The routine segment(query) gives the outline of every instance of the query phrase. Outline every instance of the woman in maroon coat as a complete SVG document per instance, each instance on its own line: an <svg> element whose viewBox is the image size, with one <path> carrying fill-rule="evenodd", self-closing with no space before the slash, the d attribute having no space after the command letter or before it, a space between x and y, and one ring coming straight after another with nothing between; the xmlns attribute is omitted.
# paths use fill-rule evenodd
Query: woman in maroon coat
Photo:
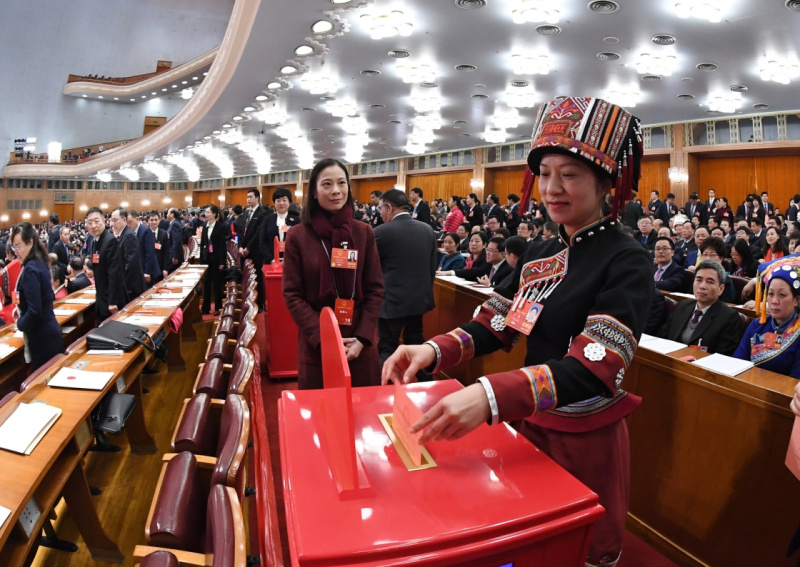
<svg viewBox="0 0 800 567"><path fill-rule="evenodd" d="M380 385L381 367L375 343L377 321L382 302L384 289L380 262L371 226L354 220L355 203L349 185L349 176L344 165L335 159L323 159L312 169L301 217L303 223L287 231L283 269L283 291L287 306L298 327L298 383L300 389L323 388L319 317L323 307L330 307L339 313L340 328L354 386ZM349 259L353 251L357 252L356 266L331 268L331 259L336 257L335 249L346 249L345 256ZM349 302L350 321L346 321ZM337 303L345 309L334 309Z"/></svg>

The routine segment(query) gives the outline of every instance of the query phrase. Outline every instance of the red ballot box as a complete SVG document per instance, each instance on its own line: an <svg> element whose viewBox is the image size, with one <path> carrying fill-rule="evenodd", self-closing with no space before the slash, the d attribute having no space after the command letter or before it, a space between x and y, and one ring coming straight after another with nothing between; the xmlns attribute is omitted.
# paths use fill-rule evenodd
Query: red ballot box
<svg viewBox="0 0 800 567"><path fill-rule="evenodd" d="M509 427L483 425L460 440L427 444L428 468L408 469L381 422L392 415L394 386L352 389L355 444L362 476L370 486L357 493L342 491L335 480L338 457L331 458L331 448L343 445L331 439L331 428L326 427L332 403L341 404L342 389L285 391L279 403L280 445L288 536L293 566L459 565L463 567L584 566L593 523L604 514L596 495ZM462 387L454 380L409 385L408 394L420 409L425 411L443 396Z"/></svg>
<svg viewBox="0 0 800 567"><path fill-rule="evenodd" d="M283 275L282 266L276 262L263 266L264 282L267 310L269 353L267 364L270 379L280 379L296 377L298 372L297 356L298 352L297 341L298 331L295 323L286 306L282 290L282 279Z"/></svg>

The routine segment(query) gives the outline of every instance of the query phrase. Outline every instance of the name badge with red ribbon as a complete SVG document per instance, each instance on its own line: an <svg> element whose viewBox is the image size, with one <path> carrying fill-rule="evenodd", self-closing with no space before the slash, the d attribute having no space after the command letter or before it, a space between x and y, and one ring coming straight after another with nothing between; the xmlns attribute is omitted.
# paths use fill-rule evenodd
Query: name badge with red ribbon
<svg viewBox="0 0 800 567"><path fill-rule="evenodd" d="M335 317L340 326L351 326L353 323L354 301L349 299L336 298L334 308Z"/></svg>
<svg viewBox="0 0 800 567"><path fill-rule="evenodd" d="M96 252L92 254L92 263L95 264L95 265L100 263L99 253Z"/></svg>
<svg viewBox="0 0 800 567"><path fill-rule="evenodd" d="M344 248L333 248L331 256L331 267L336 268L356 270L357 269L358 261L358 250L351 250Z"/></svg>
<svg viewBox="0 0 800 567"><path fill-rule="evenodd" d="M155 246L154 244L156 250L161 250L161 243L157 242L156 241Z"/></svg>
<svg viewBox="0 0 800 567"><path fill-rule="evenodd" d="M778 347L777 334L775 333L766 333L764 336L764 344L766 348L770 349L774 349Z"/></svg>
<svg viewBox="0 0 800 567"><path fill-rule="evenodd" d="M521 298L519 301L515 300L506 318L506 325L526 335L529 335L536 323L544 306L530 298L526 299Z"/></svg>
<svg viewBox="0 0 800 567"><path fill-rule="evenodd" d="M19 305L20 303L20 296L19 291L15 290L12 293L12 300L14 305Z"/></svg>

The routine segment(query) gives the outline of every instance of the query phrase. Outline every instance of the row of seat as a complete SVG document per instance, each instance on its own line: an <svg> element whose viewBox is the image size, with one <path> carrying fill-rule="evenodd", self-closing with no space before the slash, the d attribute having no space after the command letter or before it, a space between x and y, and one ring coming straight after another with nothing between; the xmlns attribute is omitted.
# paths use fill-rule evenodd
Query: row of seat
<svg viewBox="0 0 800 567"><path fill-rule="evenodd" d="M146 546L137 546L133 555L142 567L168 567L180 565L208 565L207 556L214 567L240 567L246 564L246 540L242 505L244 494L246 457L251 436L251 421L249 405L249 383L259 369L252 348L256 330L255 318L257 313L255 279L252 263L248 262L245 267L242 287L229 282L221 316L208 343L205 360L199 367L192 398L186 400L173 435L171 445L174 453L166 454L145 527Z"/></svg>

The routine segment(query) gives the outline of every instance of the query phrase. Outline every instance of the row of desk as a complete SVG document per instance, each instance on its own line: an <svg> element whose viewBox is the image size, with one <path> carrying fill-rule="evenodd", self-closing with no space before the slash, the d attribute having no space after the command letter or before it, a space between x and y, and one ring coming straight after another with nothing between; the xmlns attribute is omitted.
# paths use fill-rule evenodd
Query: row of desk
<svg viewBox="0 0 800 567"><path fill-rule="evenodd" d="M667 355L638 348L621 387L643 398L642 404L628 419L631 448L631 498L627 528L681 565L702 566L783 565L786 550L800 520L800 484L784 464L794 417L788 407L798 380L756 368L732 377L713 373L679 358L690 354L698 359L706 354L686 348ZM448 331L471 318L475 309L490 292L455 278L436 278L434 289L437 308L424 316L425 334L429 336ZM485 374L523 366L526 346L522 340L508 353L500 351L448 370L446 376L469 384Z"/></svg>
<svg viewBox="0 0 800 567"><path fill-rule="evenodd" d="M0 451L0 505L11 510L11 515L0 527L0 565L11 567L24 564L38 538L48 514L62 495L84 540L96 560L121 561L123 557L117 545L107 534L99 519L92 501L84 470L83 458L92 444L91 413L106 393L112 390L132 394L136 397L136 407L125 427L132 453L155 453L156 444L145 423L140 374L153 357L152 352L140 346L121 355L111 356L106 355L88 356L85 341L79 341L64 355L39 375L29 387L0 410L0 424L11 415L19 403L37 402L50 404L61 409L62 414L29 456ZM167 331L170 369L183 370L185 366L180 349L181 340L196 340L193 323L201 319L198 288L205 267L185 265L115 315L114 319L125 320L130 316L141 315L162 318L160 324L144 325L152 336L161 330ZM83 370L113 372L114 376L102 391L61 389L48 386L48 381L61 367L70 367L80 363L87 363ZM142 306L164 293L181 293L181 299L171 298L178 305ZM169 333L168 320L179 306L183 310L184 320L179 333Z"/></svg>

